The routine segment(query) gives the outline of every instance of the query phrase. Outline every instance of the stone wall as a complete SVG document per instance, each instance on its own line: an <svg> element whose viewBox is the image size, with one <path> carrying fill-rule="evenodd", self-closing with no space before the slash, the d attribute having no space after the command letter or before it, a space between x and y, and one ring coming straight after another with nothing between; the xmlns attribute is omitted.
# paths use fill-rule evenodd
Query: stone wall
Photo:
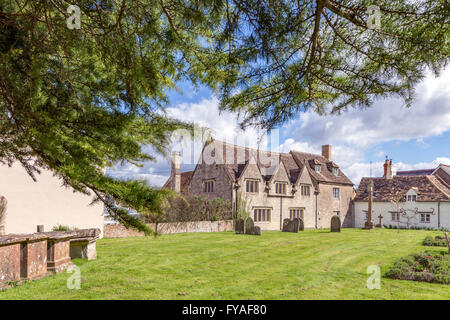
<svg viewBox="0 0 450 320"><path fill-rule="evenodd" d="M213 199L218 197L223 199L232 201L232 183L223 166L217 166L202 164L198 164L194 173L191 180L188 190L189 194L201 195L202 196L209 199ZM203 182L206 180L214 180L214 192L203 192Z"/></svg>
<svg viewBox="0 0 450 320"><path fill-rule="evenodd" d="M184 222L158 223L157 231L162 234L182 233L189 232L212 232L233 231L233 220L224 220L222 221L212 221L214 222L206 221ZM129 237L144 236L144 233L130 228L127 228L120 224L106 224L104 227L104 238L122 238ZM156 224L148 224L148 226L154 230L156 230Z"/></svg>
<svg viewBox="0 0 450 320"><path fill-rule="evenodd" d="M254 210L258 208L266 208L271 209L271 219L267 222L255 222L255 225L260 227L263 230L282 230L282 221L285 219L290 219L290 209L304 209L304 214L303 220L306 228L315 228L315 200L313 183L307 171L303 170L300 177L295 185L297 191L292 195L292 191L293 186L290 182L283 164L282 163L269 184L270 189L268 193L265 189L266 184L258 168L255 164L249 164L239 180L240 188L238 190L242 192L242 196L249 200L249 206L250 216L254 219ZM259 180L259 187L258 192L246 192L246 179ZM276 194L276 182L283 182L287 183L286 190L286 195L280 195ZM301 196L301 185L305 185L310 186L310 196Z"/></svg>
<svg viewBox="0 0 450 320"><path fill-rule="evenodd" d="M319 214L318 219L318 228L329 228L330 226L331 217L336 214L334 213L339 210L342 227L353 227L352 206L352 202L354 191L353 186L328 184L319 184L318 207ZM333 196L333 188L339 188L339 199L335 199Z"/></svg>

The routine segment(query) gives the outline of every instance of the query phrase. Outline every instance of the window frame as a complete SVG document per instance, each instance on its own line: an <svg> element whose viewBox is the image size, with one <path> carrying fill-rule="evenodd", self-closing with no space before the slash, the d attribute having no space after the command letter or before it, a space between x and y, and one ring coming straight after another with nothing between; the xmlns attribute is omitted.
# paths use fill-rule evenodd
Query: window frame
<svg viewBox="0 0 450 320"><path fill-rule="evenodd" d="M203 180L203 193L214 193L214 189L215 181L214 179L205 179L207 180Z"/></svg>
<svg viewBox="0 0 450 320"><path fill-rule="evenodd" d="M335 176L339 176L339 169L335 167L332 167L332 172Z"/></svg>
<svg viewBox="0 0 450 320"><path fill-rule="evenodd" d="M333 188L333 199L338 200L340 200L340 188L334 187ZM336 194L336 189L337 191L337 197Z"/></svg>
<svg viewBox="0 0 450 320"><path fill-rule="evenodd" d="M400 213L398 212L391 212L391 221L398 222L400 221ZM395 219L394 217L395 215Z"/></svg>
<svg viewBox="0 0 450 320"><path fill-rule="evenodd" d="M259 193L259 180L253 179L245 179L246 185L246 192L249 193ZM253 186L253 191L251 191L251 186Z"/></svg>
<svg viewBox="0 0 450 320"><path fill-rule="evenodd" d="M309 185L301 185L300 188L301 196L308 196L308 198L311 194L311 186ZM307 189L307 193L306 191Z"/></svg>
<svg viewBox="0 0 450 320"><path fill-rule="evenodd" d="M422 223L431 223L431 214L427 213L421 213L420 216L421 214L420 221Z"/></svg>
<svg viewBox="0 0 450 320"><path fill-rule="evenodd" d="M255 223L270 223L271 221L271 214L272 208L266 207L256 207L254 208L253 209L253 219Z"/></svg>
<svg viewBox="0 0 450 320"><path fill-rule="evenodd" d="M290 208L289 209L289 216L290 220L293 220L295 218L301 218L304 222L304 218L305 208L303 207L292 207Z"/></svg>
<svg viewBox="0 0 450 320"><path fill-rule="evenodd" d="M315 168L314 168L316 173L319 173L320 175L321 171L321 166L322 168L321 164L315 164Z"/></svg>
<svg viewBox="0 0 450 320"><path fill-rule="evenodd" d="M280 195L286 195L287 193L287 183L285 182L275 182L275 194ZM279 187L281 187L281 190L279 190ZM278 192L281 191L283 192Z"/></svg>

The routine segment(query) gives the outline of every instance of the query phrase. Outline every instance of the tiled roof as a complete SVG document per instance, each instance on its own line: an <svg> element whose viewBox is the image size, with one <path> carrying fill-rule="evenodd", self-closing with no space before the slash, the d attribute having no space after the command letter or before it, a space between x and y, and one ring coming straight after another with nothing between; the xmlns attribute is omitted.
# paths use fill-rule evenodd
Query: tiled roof
<svg viewBox="0 0 450 320"><path fill-rule="evenodd" d="M425 175L431 175L435 169L420 169L418 170L401 171L397 171L396 175L399 176L408 176Z"/></svg>
<svg viewBox="0 0 450 320"><path fill-rule="evenodd" d="M271 176L275 173L280 161L283 163L288 173L291 183L295 183L304 165L304 161L314 160L314 162L322 165L322 170L320 174L313 170L309 170L314 179L319 182L326 183L342 184L353 185L353 183L345 176L341 170L338 170L338 176L334 175L331 170L331 166L338 167L335 163L327 159L320 155L292 151L289 153L281 153L264 151L260 151L251 148L238 146L217 140L213 140L216 148L220 149L223 145L224 154L222 159L226 159L226 154L230 155L234 153L234 161L225 165L231 176L236 179L240 177L245 167L245 165L249 160L251 153L255 156L256 161L266 181L270 180ZM237 164L237 159L246 161L244 164ZM271 159L278 159L273 163Z"/></svg>
<svg viewBox="0 0 450 320"><path fill-rule="evenodd" d="M449 188L450 186L450 167L442 165L436 170L435 175L436 176L438 176Z"/></svg>
<svg viewBox="0 0 450 320"><path fill-rule="evenodd" d="M338 167L334 162L330 161L322 156L318 155L293 151L289 153L282 153L263 151L251 148L239 146L216 140L209 142L214 144L214 148L210 150L222 150L222 163L216 164L218 167L223 166L232 179L239 179L244 171L251 158L255 159L265 181L269 181L276 172L281 161L286 169L291 183L296 183L299 177L301 171L306 164L308 171L316 181L323 183L327 183L353 185L353 183L345 176L341 170L338 170L338 177L332 173L332 166ZM193 173L191 170L188 175L183 180L183 172L182 175L182 192L186 191ZM315 172L312 165L308 165L310 160L322 165L322 170L320 174ZM163 187L170 187L171 177ZM221 157L219 157L214 154L211 156L217 159Z"/></svg>
<svg viewBox="0 0 450 320"><path fill-rule="evenodd" d="M335 163L320 155L313 154L294 151L290 151L290 155L291 153L299 165L305 162L303 161L307 161L310 165L309 171L315 180L319 182L326 183L344 184L353 185L350 179L349 180L339 168L337 177L331 170L332 166L338 167ZM314 164L321 164L321 172L317 173L314 169Z"/></svg>
<svg viewBox="0 0 450 320"><path fill-rule="evenodd" d="M185 195L189 194L188 193L188 189L191 179L193 175L194 171L188 171L186 172L182 172L181 175L181 193ZM164 185L163 188L166 188L171 189L172 177L169 177L169 178Z"/></svg>
<svg viewBox="0 0 450 320"><path fill-rule="evenodd" d="M417 201L450 201L450 189L437 178L431 175L424 175L420 176L395 176L391 179L381 178L362 178L356 193L355 201L368 201L368 186L370 181L373 181L374 185L374 201L390 201L390 197L392 197L393 191L405 195L412 188L416 188L418 195Z"/></svg>

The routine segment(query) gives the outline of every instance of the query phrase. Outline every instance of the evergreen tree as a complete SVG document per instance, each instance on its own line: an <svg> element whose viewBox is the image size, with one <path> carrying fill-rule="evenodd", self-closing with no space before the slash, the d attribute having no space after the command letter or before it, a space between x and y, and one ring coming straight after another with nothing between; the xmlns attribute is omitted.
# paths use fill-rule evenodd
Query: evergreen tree
<svg viewBox="0 0 450 320"><path fill-rule="evenodd" d="M445 67L449 60L450 8L447 0L318 0L288 1L237 1L230 1L233 5L228 14L228 30L232 51L246 64L237 78L229 78L222 88L222 108L241 112L244 117L243 126L254 124L269 129L282 123L302 111L313 110L321 114L328 112L339 113L351 107L369 108L376 99L394 96L402 98L406 106L411 106L415 85L424 78L428 68L436 76Z"/></svg>
<svg viewBox="0 0 450 320"><path fill-rule="evenodd" d="M119 162L138 164L155 157L142 151L142 145L152 146L155 152L165 154L172 132L180 128L191 128L191 124L170 119L163 109L168 102L166 94L181 80L208 86L220 95L223 109L243 112L246 116L243 125L256 124L269 129L290 118L300 110L312 109L323 113L329 105L336 113L350 106L370 106L375 98L396 94L411 102L414 85L424 77L426 66L437 75L448 62L448 3L442 0L390 1L312 0L306 1L163 0L155 1L141 0L53 1L0 0L0 161L9 164L20 162L33 179L42 168L51 170L69 186L80 192L94 195L96 201L102 201L114 217L124 224L151 233L147 227L113 203L125 204L139 212L161 213L161 205L169 192L151 188L141 181L120 181L104 175L105 168ZM371 29L371 12L366 9L373 4L380 6L381 25ZM71 4L80 8L80 29L77 28L76 11L67 11Z"/></svg>

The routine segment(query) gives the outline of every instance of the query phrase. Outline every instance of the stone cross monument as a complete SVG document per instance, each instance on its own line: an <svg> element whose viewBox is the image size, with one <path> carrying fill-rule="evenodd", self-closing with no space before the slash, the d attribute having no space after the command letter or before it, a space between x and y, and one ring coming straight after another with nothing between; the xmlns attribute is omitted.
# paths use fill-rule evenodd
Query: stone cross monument
<svg viewBox="0 0 450 320"><path fill-rule="evenodd" d="M373 181L370 181L369 186L369 195L368 206L367 221L365 222L364 229L368 230L376 228L375 227L375 225L373 221L372 222L373 204L373 190L374 188Z"/></svg>
<svg viewBox="0 0 450 320"><path fill-rule="evenodd" d="M378 216L380 228L384 228L382 222L383 217L381 214Z"/></svg>

